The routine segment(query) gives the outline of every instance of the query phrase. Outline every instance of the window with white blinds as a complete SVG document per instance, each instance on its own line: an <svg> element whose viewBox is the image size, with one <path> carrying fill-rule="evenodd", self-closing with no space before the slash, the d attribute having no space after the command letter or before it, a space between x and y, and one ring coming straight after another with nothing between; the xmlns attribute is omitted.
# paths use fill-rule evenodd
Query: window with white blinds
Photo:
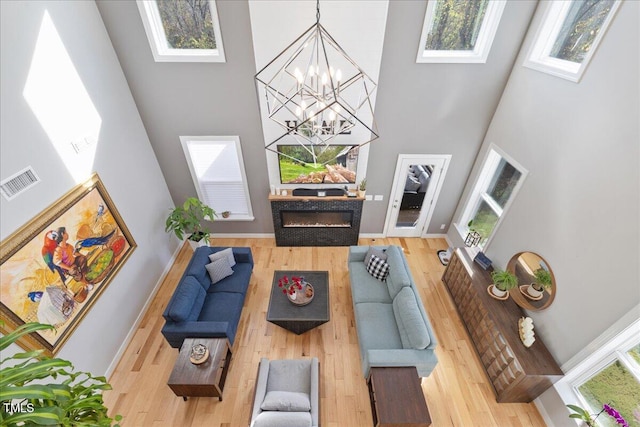
<svg viewBox="0 0 640 427"><path fill-rule="evenodd" d="M198 196L205 203L214 209L217 214L216 220L254 220L253 216L239 136L180 136L181 141ZM230 212L229 218L223 218L221 213L226 211Z"/></svg>

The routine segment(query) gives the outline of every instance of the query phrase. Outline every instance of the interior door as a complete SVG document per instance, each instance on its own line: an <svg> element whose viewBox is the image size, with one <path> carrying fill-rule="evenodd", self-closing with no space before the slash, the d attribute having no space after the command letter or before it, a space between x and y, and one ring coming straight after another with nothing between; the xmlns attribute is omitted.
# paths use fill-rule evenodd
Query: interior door
<svg viewBox="0 0 640 427"><path fill-rule="evenodd" d="M426 233L446 171L450 159L450 155L413 155L399 154L385 226L385 235L391 237L419 237Z"/></svg>

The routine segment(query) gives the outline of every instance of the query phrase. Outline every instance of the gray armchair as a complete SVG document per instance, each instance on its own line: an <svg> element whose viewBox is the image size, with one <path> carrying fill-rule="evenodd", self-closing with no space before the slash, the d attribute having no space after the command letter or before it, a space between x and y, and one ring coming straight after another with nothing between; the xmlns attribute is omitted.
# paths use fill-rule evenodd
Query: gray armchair
<svg viewBox="0 0 640 427"><path fill-rule="evenodd" d="M269 360L262 357L259 367L255 390L255 394L250 427L319 427L319 363L318 358L306 359Z"/></svg>

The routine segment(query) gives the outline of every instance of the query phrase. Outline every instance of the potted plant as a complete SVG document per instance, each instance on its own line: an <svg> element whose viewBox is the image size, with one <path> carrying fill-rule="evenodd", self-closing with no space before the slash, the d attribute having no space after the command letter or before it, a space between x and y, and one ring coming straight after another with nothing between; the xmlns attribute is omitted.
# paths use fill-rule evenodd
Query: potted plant
<svg viewBox="0 0 640 427"><path fill-rule="evenodd" d="M509 290L515 288L518 284L518 280L516 276L512 273L507 271L498 269L491 273L491 277L494 283L491 285L489 287L490 294L498 299L507 299Z"/></svg>
<svg viewBox="0 0 640 427"><path fill-rule="evenodd" d="M181 205L175 207L167 218L165 232L173 232L180 240L187 239L193 248L205 245L209 243L210 233L202 224L204 220L213 221L217 215L213 209L202 202L198 198L190 197Z"/></svg>
<svg viewBox="0 0 640 427"><path fill-rule="evenodd" d="M367 184L366 178L363 178L358 185L358 191L357 189L358 197L363 198L365 197L366 187L366 182Z"/></svg>
<svg viewBox="0 0 640 427"><path fill-rule="evenodd" d="M526 291L526 295L534 299L540 299L542 296L545 290L550 288L552 284L552 280L551 275L549 271L543 268L538 268L534 273L536 281L527 286Z"/></svg>
<svg viewBox="0 0 640 427"><path fill-rule="evenodd" d="M231 214L231 212L229 211L223 211L221 214L223 218L229 218Z"/></svg>
<svg viewBox="0 0 640 427"><path fill-rule="evenodd" d="M42 354L42 349L28 352L21 352L9 357L4 357L0 363L0 424L4 426L33 425L78 426L111 426L114 421L118 421L122 418L119 414L112 418L108 416L108 408L104 405L102 391L112 389L104 377L95 377L85 372L76 372L71 362L58 358L51 358ZM37 323L28 323L22 325L12 332L0 338L0 352L4 350L24 335L35 331L54 328L53 326Z"/></svg>

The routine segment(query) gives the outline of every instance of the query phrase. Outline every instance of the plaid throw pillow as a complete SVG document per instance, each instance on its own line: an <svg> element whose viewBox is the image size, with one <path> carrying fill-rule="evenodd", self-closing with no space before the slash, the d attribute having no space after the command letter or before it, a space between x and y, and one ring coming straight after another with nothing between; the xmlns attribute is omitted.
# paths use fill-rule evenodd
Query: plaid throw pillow
<svg viewBox="0 0 640 427"><path fill-rule="evenodd" d="M370 260L367 266L367 271L375 278L382 281L385 281L389 273L390 266L386 261L380 258L375 255L372 255Z"/></svg>

